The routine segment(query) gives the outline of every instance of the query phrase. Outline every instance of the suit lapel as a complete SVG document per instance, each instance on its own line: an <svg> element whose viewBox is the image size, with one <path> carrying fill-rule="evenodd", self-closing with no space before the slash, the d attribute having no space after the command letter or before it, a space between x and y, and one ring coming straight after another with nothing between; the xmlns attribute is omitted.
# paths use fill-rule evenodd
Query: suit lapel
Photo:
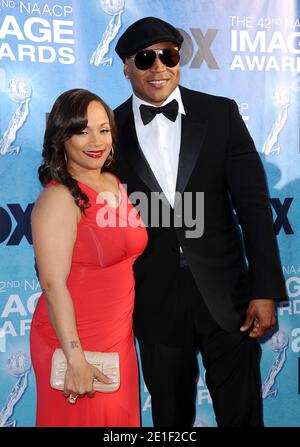
<svg viewBox="0 0 300 447"><path fill-rule="evenodd" d="M183 193L198 159L203 143L207 125L206 121L199 121L197 114L197 110L192 110L186 97L185 89L181 88L182 99L185 109L186 115L182 115L182 128L181 141L178 170L177 176L176 191ZM132 168L152 192L158 192L164 196L162 201L169 204L163 193L161 188L148 163L139 145L135 127L134 119L132 111L132 97L124 105L123 116L121 128L122 132L121 138L123 150L122 152Z"/></svg>
<svg viewBox="0 0 300 447"><path fill-rule="evenodd" d="M189 180L197 161L202 148L207 126L207 121L200 121L197 115L197 111L191 109L188 102L185 101L185 95L181 88L181 90L183 103L185 108L186 115L182 115L182 123L181 144L180 149L178 171L177 176L176 191L183 193Z"/></svg>
<svg viewBox="0 0 300 447"><path fill-rule="evenodd" d="M126 149L123 150L123 154L129 163L132 168L136 171L136 173L143 181L151 191L162 193L162 190L158 182L151 169L149 164L144 155L139 145L135 127L134 118L132 113L128 113L128 119L126 123L121 126L124 130L122 133L122 147Z"/></svg>

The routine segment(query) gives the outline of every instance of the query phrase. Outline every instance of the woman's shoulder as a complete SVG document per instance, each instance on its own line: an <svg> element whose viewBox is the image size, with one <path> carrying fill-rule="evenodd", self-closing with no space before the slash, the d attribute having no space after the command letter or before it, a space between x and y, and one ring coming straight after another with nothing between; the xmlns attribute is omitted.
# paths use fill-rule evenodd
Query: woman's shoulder
<svg viewBox="0 0 300 447"><path fill-rule="evenodd" d="M37 210L43 210L48 211L52 210L68 211L68 213L70 209L75 209L77 208L73 198L68 188L64 185L54 181L50 181L46 186L39 196L34 206L33 212Z"/></svg>
<svg viewBox="0 0 300 447"><path fill-rule="evenodd" d="M43 200L45 200L49 198L54 198L69 199L67 198L72 199L72 196L70 190L64 185L53 180L47 184L44 189L41 193L40 197L47 198Z"/></svg>

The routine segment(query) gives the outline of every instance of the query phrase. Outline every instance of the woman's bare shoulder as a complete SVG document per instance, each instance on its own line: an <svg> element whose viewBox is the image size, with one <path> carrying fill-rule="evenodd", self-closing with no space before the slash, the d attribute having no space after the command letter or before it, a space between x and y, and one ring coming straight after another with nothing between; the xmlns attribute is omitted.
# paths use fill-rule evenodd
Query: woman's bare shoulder
<svg viewBox="0 0 300 447"><path fill-rule="evenodd" d="M33 209L33 213L44 211L59 210L57 209L69 212L69 211L74 210L74 211L78 208L75 203L73 198L68 188L64 185L59 184L55 184L47 187L43 190L36 201Z"/></svg>

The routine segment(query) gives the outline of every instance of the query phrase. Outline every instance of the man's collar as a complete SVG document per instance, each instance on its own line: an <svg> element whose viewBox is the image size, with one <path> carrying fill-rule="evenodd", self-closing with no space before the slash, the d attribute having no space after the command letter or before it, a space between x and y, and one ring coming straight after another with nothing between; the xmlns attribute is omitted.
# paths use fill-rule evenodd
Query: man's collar
<svg viewBox="0 0 300 447"><path fill-rule="evenodd" d="M185 110L183 104L179 87L177 86L176 88L170 95L161 105L162 106L166 105L174 99L176 99L178 103L179 107L178 112L184 115L185 115ZM153 104L139 98L133 93L132 102L134 114L135 114L140 118L139 108L141 104L143 104L153 106Z"/></svg>

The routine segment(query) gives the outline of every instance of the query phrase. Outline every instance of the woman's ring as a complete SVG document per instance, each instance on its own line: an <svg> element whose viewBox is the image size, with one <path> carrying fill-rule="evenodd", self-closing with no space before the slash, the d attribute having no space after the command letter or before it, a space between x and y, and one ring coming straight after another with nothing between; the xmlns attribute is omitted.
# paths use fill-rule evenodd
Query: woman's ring
<svg viewBox="0 0 300 447"><path fill-rule="evenodd" d="M78 395L75 395L71 393L68 398L68 402L71 404L75 404L78 397Z"/></svg>

